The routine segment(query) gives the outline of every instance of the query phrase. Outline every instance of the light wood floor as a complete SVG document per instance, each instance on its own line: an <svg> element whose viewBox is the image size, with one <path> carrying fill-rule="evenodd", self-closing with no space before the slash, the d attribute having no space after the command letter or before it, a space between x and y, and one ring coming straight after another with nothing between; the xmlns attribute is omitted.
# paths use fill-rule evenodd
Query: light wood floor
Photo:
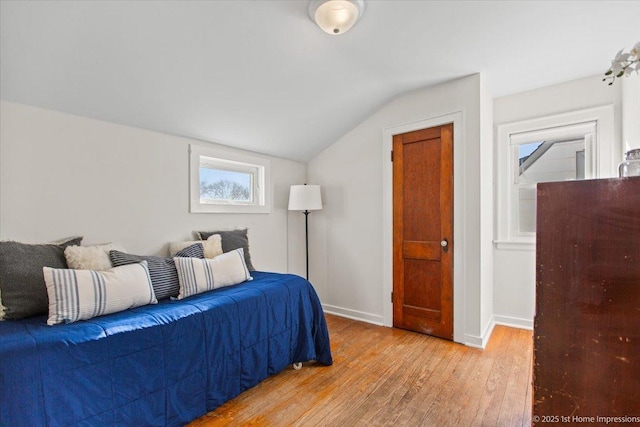
<svg viewBox="0 0 640 427"><path fill-rule="evenodd" d="M327 314L334 365L326 367L306 362L300 371L288 368L190 424L194 427L230 425L289 426L501 426L531 426L531 385L532 333L528 331L499 326L495 328L487 347L484 351L419 334L401 330L376 326Z"/></svg>

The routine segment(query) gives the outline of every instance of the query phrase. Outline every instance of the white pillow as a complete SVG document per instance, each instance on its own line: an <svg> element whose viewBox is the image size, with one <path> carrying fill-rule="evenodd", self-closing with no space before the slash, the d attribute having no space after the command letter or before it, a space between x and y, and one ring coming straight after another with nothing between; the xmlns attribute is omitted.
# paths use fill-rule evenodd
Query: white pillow
<svg viewBox="0 0 640 427"><path fill-rule="evenodd" d="M180 291L177 298L181 299L221 287L233 285L246 281L253 280L245 263L244 252L242 248L228 252L211 259L186 258L178 257L174 258L180 285Z"/></svg>
<svg viewBox="0 0 640 427"><path fill-rule="evenodd" d="M1 295L0 293L0 321L5 320L4 317L4 312L5 308L2 304Z"/></svg>
<svg viewBox="0 0 640 427"><path fill-rule="evenodd" d="M122 252L126 252L122 245L115 243L109 243L105 244L88 246L69 246L65 248L64 254L69 268L83 270L95 270L99 271L111 269L112 264L109 258L109 251L114 250Z"/></svg>
<svg viewBox="0 0 640 427"><path fill-rule="evenodd" d="M43 272L49 300L49 316L47 321L48 325L74 322L149 304L157 303L151 282L146 260L141 262L113 268L105 271L58 269L43 267Z"/></svg>
<svg viewBox="0 0 640 427"><path fill-rule="evenodd" d="M170 257L174 257L177 252L190 246L197 243L201 243L203 245L204 253L204 258L214 258L219 255L223 254L221 238L220 234L215 234L210 236L207 240L188 241L178 242L173 242L169 244L169 249Z"/></svg>

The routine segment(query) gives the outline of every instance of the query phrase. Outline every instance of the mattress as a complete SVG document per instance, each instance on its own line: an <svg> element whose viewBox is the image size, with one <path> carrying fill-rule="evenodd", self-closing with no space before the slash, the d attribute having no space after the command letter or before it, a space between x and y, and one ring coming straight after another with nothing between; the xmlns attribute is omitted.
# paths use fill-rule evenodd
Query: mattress
<svg viewBox="0 0 640 427"><path fill-rule="evenodd" d="M66 325L46 326L46 315L15 321L0 321L0 426L125 425L165 426L182 425L210 411L271 375L281 371L289 364L314 360L323 365L332 365L328 330L320 302L311 284L299 276L252 271L253 281L219 289L182 300L165 300L160 303Z"/></svg>

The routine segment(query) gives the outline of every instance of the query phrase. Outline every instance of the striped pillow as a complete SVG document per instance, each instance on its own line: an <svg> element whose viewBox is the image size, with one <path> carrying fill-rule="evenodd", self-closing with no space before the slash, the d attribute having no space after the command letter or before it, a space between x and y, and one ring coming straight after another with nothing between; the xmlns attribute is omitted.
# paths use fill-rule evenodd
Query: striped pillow
<svg viewBox="0 0 640 427"><path fill-rule="evenodd" d="M103 271L63 269L43 267L43 272L49 300L49 316L47 321L48 325L74 322L149 304L157 303L146 262L143 262Z"/></svg>
<svg viewBox="0 0 640 427"><path fill-rule="evenodd" d="M180 284L180 292L177 299L182 299L194 295L218 288L238 284L252 279L246 265L242 247L211 259L181 258L174 258Z"/></svg>
<svg viewBox="0 0 640 427"><path fill-rule="evenodd" d="M152 284L156 297L158 300L170 297L174 297L178 295L180 288L176 267L172 258L156 256L140 256L113 250L109 252L109 257L114 267L126 265L143 261L147 261ZM197 243L182 250L177 253L175 257L185 257L204 258L202 243Z"/></svg>

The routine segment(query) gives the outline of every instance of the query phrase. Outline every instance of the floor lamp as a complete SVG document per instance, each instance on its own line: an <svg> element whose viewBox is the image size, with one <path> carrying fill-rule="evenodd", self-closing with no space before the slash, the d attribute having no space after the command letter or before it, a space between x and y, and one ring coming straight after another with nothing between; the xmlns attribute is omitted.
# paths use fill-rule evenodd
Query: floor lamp
<svg viewBox="0 0 640 427"><path fill-rule="evenodd" d="M322 209L322 202L320 189L320 185L291 185L290 190L288 210L301 211L305 216L305 230L306 252L306 278L309 279L309 256L308 233L308 216L311 210L318 210Z"/></svg>

